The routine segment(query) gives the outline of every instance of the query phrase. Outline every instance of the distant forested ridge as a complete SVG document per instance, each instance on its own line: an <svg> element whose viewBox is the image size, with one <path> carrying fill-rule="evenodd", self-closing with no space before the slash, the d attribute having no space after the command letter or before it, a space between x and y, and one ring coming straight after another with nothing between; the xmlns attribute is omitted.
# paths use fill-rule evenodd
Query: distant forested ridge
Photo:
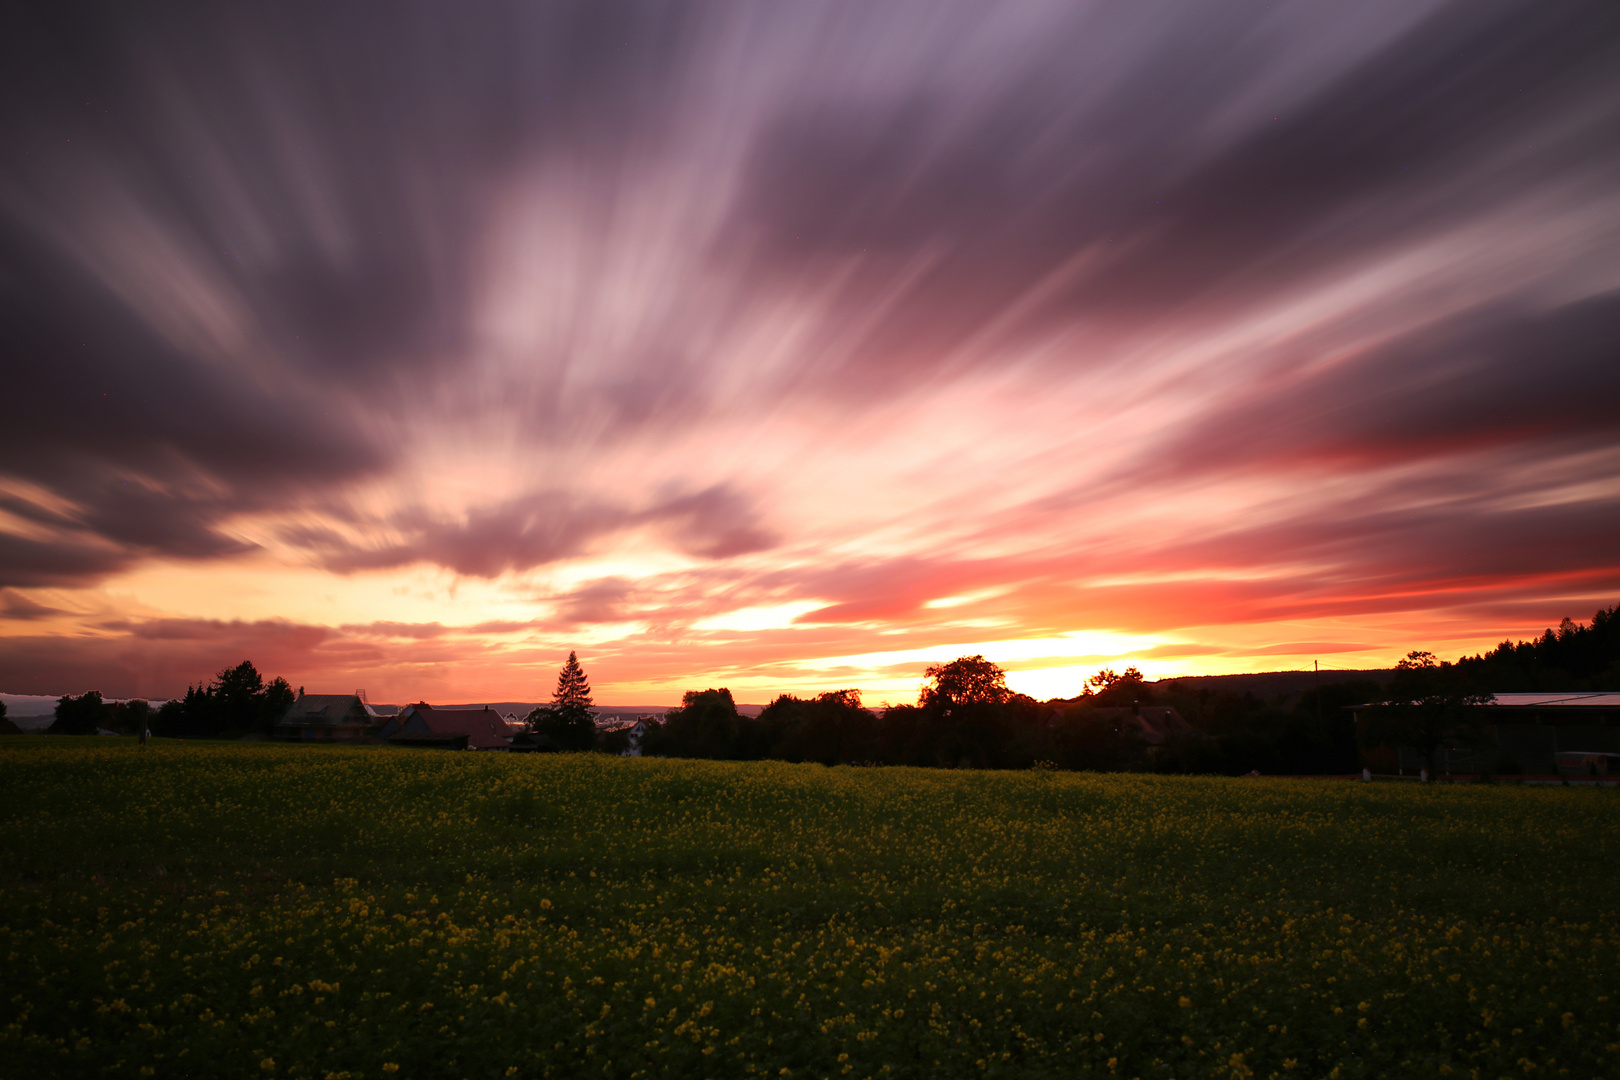
<svg viewBox="0 0 1620 1080"><path fill-rule="evenodd" d="M1504 641L1488 653L1460 659L1456 666L1471 687L1484 693L1519 692L1620 691L1620 603L1595 612L1589 624L1576 623L1566 616L1556 630L1549 628L1537 639L1517 642Z"/></svg>

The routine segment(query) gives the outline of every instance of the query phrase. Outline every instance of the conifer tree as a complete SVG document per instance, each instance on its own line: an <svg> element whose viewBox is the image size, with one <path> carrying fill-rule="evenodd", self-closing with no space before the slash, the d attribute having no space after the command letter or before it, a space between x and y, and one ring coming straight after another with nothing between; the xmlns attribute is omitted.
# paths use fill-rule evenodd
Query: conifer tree
<svg viewBox="0 0 1620 1080"><path fill-rule="evenodd" d="M571 651L565 664L560 670L552 702L552 708L561 714L573 716L583 715L590 717L592 704L591 688L575 652Z"/></svg>
<svg viewBox="0 0 1620 1080"><path fill-rule="evenodd" d="M556 689L550 703L534 710L527 719L533 731L546 735L563 750L589 750L595 743L595 717L589 682L575 652L571 651L565 664L559 672Z"/></svg>

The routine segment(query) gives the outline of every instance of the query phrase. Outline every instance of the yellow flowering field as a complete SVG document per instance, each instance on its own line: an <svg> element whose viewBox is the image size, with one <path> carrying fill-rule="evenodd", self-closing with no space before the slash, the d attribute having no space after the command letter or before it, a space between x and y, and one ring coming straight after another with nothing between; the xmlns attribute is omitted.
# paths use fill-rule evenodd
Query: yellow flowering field
<svg viewBox="0 0 1620 1080"><path fill-rule="evenodd" d="M894 769L351 748L16 737L0 740L0 1069L6 1076L591 1077L1613 1077L1620 1069L1620 790Z"/></svg>

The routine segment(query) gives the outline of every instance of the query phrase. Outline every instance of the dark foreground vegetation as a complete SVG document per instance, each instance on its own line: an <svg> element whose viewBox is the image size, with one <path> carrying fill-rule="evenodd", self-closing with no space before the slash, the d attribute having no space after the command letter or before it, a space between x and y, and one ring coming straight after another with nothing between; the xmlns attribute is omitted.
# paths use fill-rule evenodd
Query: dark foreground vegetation
<svg viewBox="0 0 1620 1080"><path fill-rule="evenodd" d="M1414 785L1058 773L919 770L324 747L123 740L0 740L0 1074L19 1077L820 1077L1591 1077L1620 1075L1620 905L1613 887L1620 853L1620 792L1592 789Z"/></svg>

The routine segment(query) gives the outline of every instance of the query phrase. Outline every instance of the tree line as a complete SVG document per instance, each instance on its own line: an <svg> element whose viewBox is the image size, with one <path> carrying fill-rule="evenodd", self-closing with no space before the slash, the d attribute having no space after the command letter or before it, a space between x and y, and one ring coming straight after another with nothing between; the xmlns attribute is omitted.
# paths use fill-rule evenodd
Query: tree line
<svg viewBox="0 0 1620 1080"><path fill-rule="evenodd" d="M655 756L988 768L1025 768L1036 765L1073 769L1222 773L1320 774L1355 771L1364 745L1413 746L1432 765L1438 747L1476 737L1483 722L1478 706L1493 692L1620 689L1620 604L1599 610L1587 625L1568 619L1531 641L1504 642L1487 653L1449 662L1415 650L1397 665L1386 683L1369 679L1330 682L1307 692L1263 698L1253 693L1199 689L1173 680L1149 685L1137 669L1099 671L1087 681L1078 697L1041 702L1008 689L1002 668L977 655L929 667L916 703L867 708L854 688L806 697L780 694L756 718L740 714L728 688L691 691L646 734L641 752ZM106 702L98 691L59 699L52 733L90 734L99 729L181 737L229 737L269 731L297 696L284 678L267 681L245 660L153 711L145 701ZM597 732L589 679L573 651L559 673L552 700L527 716L527 737L537 749L618 751L625 747L625 732ZM1124 712L1171 707L1189 724L1157 741L1144 740ZM1347 706L1366 705L1360 732Z"/></svg>
<svg viewBox="0 0 1620 1080"><path fill-rule="evenodd" d="M1359 770L1362 749L1380 745L1412 747L1433 771L1440 747L1478 742L1487 718L1480 708L1494 692L1620 690L1620 604L1599 610L1586 625L1567 618L1535 640L1503 643L1489 652L1448 663L1424 651L1411 651L1384 680L1366 678L1328 682L1306 691L1264 698L1252 693L1201 689L1173 680L1149 685L1134 666L1119 674L1107 668L1088 679L1079 697L1041 702L1008 690L1002 669L978 655L929 668L916 704L865 708L858 690L838 690L806 698L781 694L756 719L740 714L728 689L690 690L643 741L643 754L679 757L866 763L942 767L1140 770L1186 773L1342 774ZM1144 708L1173 707L1189 726L1151 743L1121 713ZM599 737L599 749L616 749L612 735Z"/></svg>
<svg viewBox="0 0 1620 1080"><path fill-rule="evenodd" d="M1090 678L1079 697L1042 702L1008 689L1002 668L976 654L928 668L917 703L866 708L857 689L838 690L806 698L780 694L755 719L739 713L727 688L690 692L643 741L643 754L740 760L763 759L918 766L1017 769L1035 766L1102 771L1231 772L1347 772L1359 767L1352 721L1338 706L1370 700L1377 684L1330 684L1322 688L1323 702L1264 703L1250 695L1195 693L1148 684L1134 666L1119 674L1107 669ZM1142 738L1142 728L1128 719L1145 708L1173 707L1190 722L1158 742Z"/></svg>
<svg viewBox="0 0 1620 1080"><path fill-rule="evenodd" d="M167 700L156 710L144 699L107 702L99 690L59 698L48 733L90 735L102 730L135 735L145 730L156 736L192 738L230 738L257 733L266 735L297 698L287 680L278 677L267 682L250 661L245 661L220 671L212 681L188 687L183 697Z"/></svg>

